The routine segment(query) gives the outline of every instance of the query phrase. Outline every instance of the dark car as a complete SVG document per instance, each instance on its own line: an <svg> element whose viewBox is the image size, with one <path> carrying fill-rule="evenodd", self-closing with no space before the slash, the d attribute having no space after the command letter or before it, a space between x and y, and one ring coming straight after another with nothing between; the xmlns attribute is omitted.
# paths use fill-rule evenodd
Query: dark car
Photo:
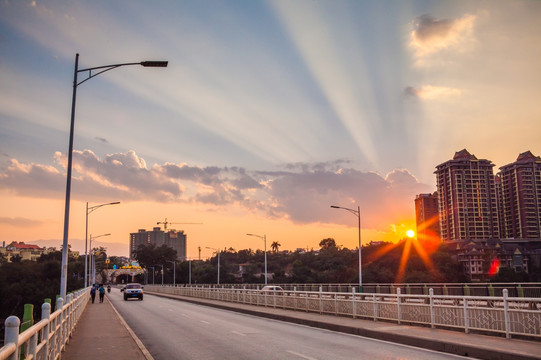
<svg viewBox="0 0 541 360"><path fill-rule="evenodd" d="M143 287L138 283L130 283L120 290L124 292L124 300L127 300L131 298L136 298L140 300L143 300Z"/></svg>

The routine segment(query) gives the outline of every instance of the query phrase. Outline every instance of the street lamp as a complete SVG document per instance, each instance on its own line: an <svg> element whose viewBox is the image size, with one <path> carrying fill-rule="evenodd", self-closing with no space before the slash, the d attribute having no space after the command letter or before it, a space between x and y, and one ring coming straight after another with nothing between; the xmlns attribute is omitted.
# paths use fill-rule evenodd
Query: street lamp
<svg viewBox="0 0 541 360"><path fill-rule="evenodd" d="M161 266L162 270L161 269L162 281L162 287L164 284L164 276L163 265L155 264L155 265L151 267L153 267L153 270L155 266ZM153 282L154 285L154 280ZM154 279L154 277L152 278Z"/></svg>
<svg viewBox="0 0 541 360"><path fill-rule="evenodd" d="M248 233L246 235L260 238L264 240L264 257L265 275L265 285L267 285L267 259L266 240L266 234L262 236Z"/></svg>
<svg viewBox="0 0 541 360"><path fill-rule="evenodd" d="M108 65L83 69L78 68L79 55L77 52L75 59L75 63L73 87L71 117L69 143L66 186L65 209L62 258L60 289L60 296L65 302L67 290L68 251L68 240L69 218L71 183L73 144L75 115L76 95L77 87L88 80L102 73L122 66L135 65L140 65L144 67L167 67L168 61L144 61L136 63L125 63ZM88 77L78 83L77 77L78 73L88 71ZM93 74L92 70L100 70Z"/></svg>
<svg viewBox="0 0 541 360"><path fill-rule="evenodd" d="M155 270L154 266L149 266L149 268L152 268L152 276L153 274L152 279L152 283L154 286L154 274Z"/></svg>
<svg viewBox="0 0 541 360"><path fill-rule="evenodd" d="M95 263L95 259L94 252L92 248L92 240L94 240L97 238L112 235L109 233L105 234L104 234L93 237L90 234L90 245L92 256L91 266L92 280L92 284L95 284L95 274L96 270Z"/></svg>
<svg viewBox="0 0 541 360"><path fill-rule="evenodd" d="M360 210L360 206L358 206L357 210L352 209L338 206L331 205L330 207L336 209L342 209L350 212L358 217L358 240L359 242L358 249L359 277L359 292L362 292L362 270L361 249L361 223Z"/></svg>
<svg viewBox="0 0 541 360"><path fill-rule="evenodd" d="M221 284L220 283L220 251L217 249L209 247L205 247L208 249L214 250L217 254L218 258L218 262L217 277L217 285Z"/></svg>
<svg viewBox="0 0 541 360"><path fill-rule="evenodd" d="M167 261L171 263L172 262L174 266L173 269L173 285L176 286L176 261L174 260L172 261Z"/></svg>
<svg viewBox="0 0 541 360"><path fill-rule="evenodd" d="M84 286L87 287L88 285L87 273L88 271L87 259L88 255L87 249L88 241L88 215L95 210L101 207L109 205L113 205L120 204L120 202L114 202L102 204L90 207L88 205L88 201L86 204L86 223L85 244L85 271Z"/></svg>

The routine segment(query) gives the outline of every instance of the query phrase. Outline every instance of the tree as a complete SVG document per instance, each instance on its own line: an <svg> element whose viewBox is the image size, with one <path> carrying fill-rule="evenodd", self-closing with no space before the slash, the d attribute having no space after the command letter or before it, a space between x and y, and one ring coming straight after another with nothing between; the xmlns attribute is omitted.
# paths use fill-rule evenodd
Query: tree
<svg viewBox="0 0 541 360"><path fill-rule="evenodd" d="M140 266L147 268L156 265L164 265L171 261L176 260L177 256L177 251L170 247L164 244L158 247L154 244L149 244L147 245L140 245L135 252L134 257L139 262Z"/></svg>
<svg viewBox="0 0 541 360"><path fill-rule="evenodd" d="M279 248L281 245L278 241L274 241L271 245L271 248L275 253L278 252Z"/></svg>
<svg viewBox="0 0 541 360"><path fill-rule="evenodd" d="M337 246L335 240L332 238L328 238L320 241L319 245L322 251L326 250L337 249Z"/></svg>

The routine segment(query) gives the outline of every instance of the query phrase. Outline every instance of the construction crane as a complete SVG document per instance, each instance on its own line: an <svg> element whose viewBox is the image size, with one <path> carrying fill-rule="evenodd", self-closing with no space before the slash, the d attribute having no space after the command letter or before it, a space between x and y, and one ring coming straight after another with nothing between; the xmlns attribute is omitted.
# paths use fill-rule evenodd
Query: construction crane
<svg viewBox="0 0 541 360"><path fill-rule="evenodd" d="M202 224L202 223L184 222L168 222L167 219L166 217L164 222L157 222L158 225L163 224L164 226L164 231L167 231L167 225L170 224Z"/></svg>

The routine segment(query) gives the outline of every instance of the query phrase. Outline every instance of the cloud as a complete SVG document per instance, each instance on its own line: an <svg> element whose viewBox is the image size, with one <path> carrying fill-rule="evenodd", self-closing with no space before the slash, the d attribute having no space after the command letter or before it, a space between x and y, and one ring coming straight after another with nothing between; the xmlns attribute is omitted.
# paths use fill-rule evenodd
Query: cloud
<svg viewBox="0 0 541 360"><path fill-rule="evenodd" d="M419 98L425 100L441 100L450 99L462 96L462 92L460 89L441 86L424 85L419 88L408 86L404 91L405 97L414 97Z"/></svg>
<svg viewBox="0 0 541 360"><path fill-rule="evenodd" d="M65 185L65 177L55 167L36 164L23 164L12 158L8 167L0 175L0 189L9 189L21 196L47 198L56 197L62 190Z"/></svg>
<svg viewBox="0 0 541 360"><path fill-rule="evenodd" d="M412 213L413 200L415 195L428 189L427 185L421 184L408 170L395 170L384 177L372 172L363 172L353 169L333 169L337 164L329 164L329 168L322 167L319 163L311 169L309 164L304 164L302 172L277 173L273 180L269 182L269 192L271 196L272 212L277 216L286 216L292 221L298 223L323 222L337 222L351 225L351 219L346 214L330 209L331 204L355 209L360 205L363 221L363 226L386 231L390 222L397 222Z"/></svg>
<svg viewBox="0 0 541 360"><path fill-rule="evenodd" d="M406 169L395 170L384 176L371 172L363 172L343 166L347 163L339 160L326 163L299 163L284 165L285 171L249 171L240 167L201 167L184 164L165 163L148 168L145 161L134 152L110 154L100 158L90 150L74 151L72 196L84 201L90 196L101 196L106 200L169 202L185 202L198 203L220 207L233 204L241 205L249 211L258 211L275 218L284 218L299 224L320 222L352 224L347 214L330 209L330 204L353 208L360 205L363 215L363 226L378 229L387 229L389 224L411 216L414 196L419 193L429 191L429 187L421 183ZM10 167L0 174L0 188L9 189L22 196L45 197L62 197L66 177L58 169L35 164L24 165L13 159ZM60 166L65 166L65 156L56 152L55 157Z"/></svg>
<svg viewBox="0 0 541 360"><path fill-rule="evenodd" d="M436 19L429 15L425 14L416 18L413 24L414 30L411 32L409 45L415 52L416 58L422 58L446 49L451 49L460 51L462 46L468 41L472 40L473 27L477 16L466 14L460 18L452 20L448 19Z"/></svg>
<svg viewBox="0 0 541 360"><path fill-rule="evenodd" d="M12 218L10 217L0 217L0 224L17 227L24 228L31 228L40 226L43 222L42 221L25 218L19 217Z"/></svg>

